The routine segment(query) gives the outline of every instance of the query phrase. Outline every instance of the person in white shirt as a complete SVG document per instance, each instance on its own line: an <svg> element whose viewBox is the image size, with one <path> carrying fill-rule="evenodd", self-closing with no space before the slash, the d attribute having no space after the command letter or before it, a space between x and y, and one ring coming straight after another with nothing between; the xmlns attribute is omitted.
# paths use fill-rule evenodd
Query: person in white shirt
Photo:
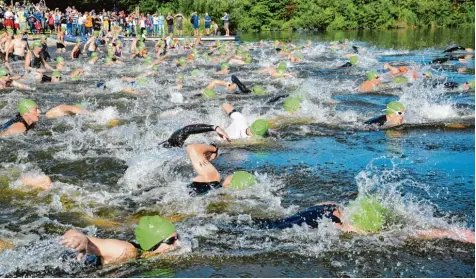
<svg viewBox="0 0 476 279"><path fill-rule="evenodd" d="M159 34L159 16L156 14L154 14L152 18L153 20L153 32L154 36L158 36Z"/></svg>

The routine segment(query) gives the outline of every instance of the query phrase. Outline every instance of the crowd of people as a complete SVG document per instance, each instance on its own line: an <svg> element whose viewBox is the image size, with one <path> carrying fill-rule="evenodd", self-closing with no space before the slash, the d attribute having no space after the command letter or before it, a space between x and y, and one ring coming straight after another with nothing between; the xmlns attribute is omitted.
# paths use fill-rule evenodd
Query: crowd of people
<svg viewBox="0 0 476 279"><path fill-rule="evenodd" d="M205 46L200 40L178 40L169 35L155 44L154 48L147 47L144 36L136 36L128 48L119 37L120 32L114 32L114 25L126 31L134 17L120 12L85 12L86 20L78 21L82 14L73 7L67 9L65 14L36 5L24 7L20 5L13 8L18 12L43 13L44 22L49 26L49 17L53 15L54 21L51 30L61 34L62 22L66 19L66 30L92 35L85 44L79 39L73 47L69 56L60 56L67 50L59 37L57 47L58 55L54 61L49 54L45 37L33 42L31 50L21 34L15 35L10 31L18 27L9 22L12 7L8 7L4 22L7 31L0 37L0 47L5 50L5 67L0 68L0 89L15 87L26 90L35 90L32 83L62 83L73 82L88 74L81 68L74 69L73 60L79 60L90 65L91 71L98 70L94 65L100 64L106 67L122 64L133 59L144 65L144 71L135 77L122 77L124 84L123 91L132 94L139 94L135 86L156 75L160 75L163 70L159 65L165 64L174 65L177 71L174 89L181 90L186 78L184 72L192 67L197 59L220 67L214 74L218 78L209 80L209 84L201 90L202 98L215 98L218 92L225 94L247 94L260 96L268 94L262 87L247 85L241 81L231 69L229 65L244 65L256 62L251 50L262 49L274 52L279 62L276 66L261 68L255 72L265 78L294 79L298 74L289 70L288 65L298 65L305 60L304 54L313 45L310 41L300 45L282 42L263 42L238 46L231 42L225 43L217 41ZM177 248L179 243L179 236L173 223L158 216L147 216L142 218L136 230L137 243L113 239L102 239L88 236L77 230L71 230L65 233L61 245L77 250L80 258L86 253L96 255L102 264L119 263L145 254L150 255L166 253ZM219 156L219 149L216 145L200 144L186 145L186 152L197 175L189 186L191 195L202 195L219 188L239 190L251 187L258 181L254 174L244 171L238 171L223 177L211 162ZM222 109L225 115L229 116L231 124L223 129L213 124L204 123L188 125L178 130L162 143L163 148L182 148L190 134L216 133L224 143L240 139L245 141L254 137L272 136L269 119L259 119L249 124L246 117L231 104L223 103ZM277 220L256 221L257 226L264 229L283 229L305 224L314 229L324 219L329 219L339 230L361 234L376 233L384 228L384 222L380 220L376 227L375 222L344 215L341 205L327 202L307 209L289 217ZM40 106L33 99L23 99L18 102L18 113L0 127L0 135L11 136L28 133L41 118ZM356 91L369 92L381 89L380 74L387 74L390 78L390 84L429 79L430 73L420 73L419 68L397 67L385 63L386 73L370 72ZM168 23L167 33L181 32L184 16L180 14L166 16L160 14L146 15L136 23L143 31L161 34L165 29L164 21ZM384 108L385 114L367 121L366 125L383 128L398 126L404 123L405 107L401 102L392 101ZM474 243L474 232L467 230L450 230L436 228L419 230L414 235L424 238L447 238ZM50 109L45 113L46 118L64 117L69 115L94 113L87 110L80 104L61 104ZM283 110L293 116L301 109L302 97L287 94L271 101L282 101ZM350 59L348 67L353 67L364 52L353 47L347 42L329 46L329 51L338 48L351 51L345 57ZM371 197L359 201L367 206L361 208L369 216L383 216L385 211L379 203ZM52 183L48 176L26 177L20 178L23 185L47 189ZM24 60L24 75L17 76L9 66L9 61ZM199 13L193 13L191 20L195 29L199 28ZM205 27L214 31L212 19L205 13ZM96 21L90 17L100 18L100 31L95 27ZM177 59L168 57L170 52L183 55ZM227 25L230 17L225 13L223 19ZM98 83L97 87L105 87L104 83ZM202 69L194 69L198 75ZM226 36L230 32L226 26ZM469 86L474 87L474 81Z"/></svg>
<svg viewBox="0 0 476 279"><path fill-rule="evenodd" d="M183 22L189 20L193 27L195 36L198 36L198 31L201 22L198 12L193 12L188 19L179 12L175 14L169 13L166 15L161 12L151 13L146 13L132 12L128 14L124 11L120 11L115 7L111 10L107 11L104 9L100 11L93 10L89 11L80 11L74 6L69 6L63 11L57 8L53 10L47 7L41 2L34 4L29 2L25 4L17 2L13 5L5 5L0 6L0 19L1 29L5 30L9 26L13 31L19 30L23 33L28 32L32 34L46 34L59 33L63 28L66 35L77 36L90 36L94 30L101 30L110 31L114 30L123 32L125 36L134 36L139 32L148 36L163 36L171 34L175 34L179 36L183 36ZM203 19L206 35L217 35L219 31L218 23L205 13ZM229 36L229 25L230 17L227 11L222 18L225 36Z"/></svg>

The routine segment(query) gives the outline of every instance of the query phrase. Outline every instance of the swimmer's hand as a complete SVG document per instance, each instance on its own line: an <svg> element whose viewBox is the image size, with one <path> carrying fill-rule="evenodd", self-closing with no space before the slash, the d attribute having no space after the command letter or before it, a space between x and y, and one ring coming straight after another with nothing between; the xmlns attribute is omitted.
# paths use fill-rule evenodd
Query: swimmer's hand
<svg viewBox="0 0 476 279"><path fill-rule="evenodd" d="M86 235L76 230L69 230L63 235L63 239L58 243L62 246L66 248L70 248L75 250L79 252L78 257L77 255L77 260L81 260L85 254L88 246L89 240Z"/></svg>
<svg viewBox="0 0 476 279"><path fill-rule="evenodd" d="M220 137L224 139L228 142L231 143L231 140L225 131L221 128L217 126L215 130Z"/></svg>

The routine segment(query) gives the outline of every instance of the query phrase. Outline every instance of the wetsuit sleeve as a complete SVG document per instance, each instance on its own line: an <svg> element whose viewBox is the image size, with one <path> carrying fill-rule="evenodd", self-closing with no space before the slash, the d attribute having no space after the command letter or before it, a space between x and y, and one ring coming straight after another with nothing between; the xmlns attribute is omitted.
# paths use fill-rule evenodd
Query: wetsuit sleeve
<svg viewBox="0 0 476 279"><path fill-rule="evenodd" d="M184 143L189 136L193 134L199 134L208 132L215 131L216 126L212 125L204 124L195 124L193 125L189 125L182 128L174 132L167 141L167 146L170 147L182 147Z"/></svg>
<svg viewBox="0 0 476 279"><path fill-rule="evenodd" d="M246 94L251 92L251 90L250 90L242 83L241 82L235 75L232 75L231 77L231 81L238 86L239 90L243 93L247 93Z"/></svg>
<svg viewBox="0 0 476 279"><path fill-rule="evenodd" d="M369 125L373 125L375 124L379 126L383 126L386 122L387 121L386 116L387 115L382 115L368 120L363 124Z"/></svg>

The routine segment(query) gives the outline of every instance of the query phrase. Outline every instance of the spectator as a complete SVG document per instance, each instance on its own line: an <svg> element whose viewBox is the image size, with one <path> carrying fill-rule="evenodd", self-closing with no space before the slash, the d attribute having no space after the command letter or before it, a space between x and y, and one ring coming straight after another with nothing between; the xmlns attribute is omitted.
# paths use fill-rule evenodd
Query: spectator
<svg viewBox="0 0 476 279"><path fill-rule="evenodd" d="M204 21L205 25L206 35L210 35L211 18L208 14L209 13L205 13Z"/></svg>

